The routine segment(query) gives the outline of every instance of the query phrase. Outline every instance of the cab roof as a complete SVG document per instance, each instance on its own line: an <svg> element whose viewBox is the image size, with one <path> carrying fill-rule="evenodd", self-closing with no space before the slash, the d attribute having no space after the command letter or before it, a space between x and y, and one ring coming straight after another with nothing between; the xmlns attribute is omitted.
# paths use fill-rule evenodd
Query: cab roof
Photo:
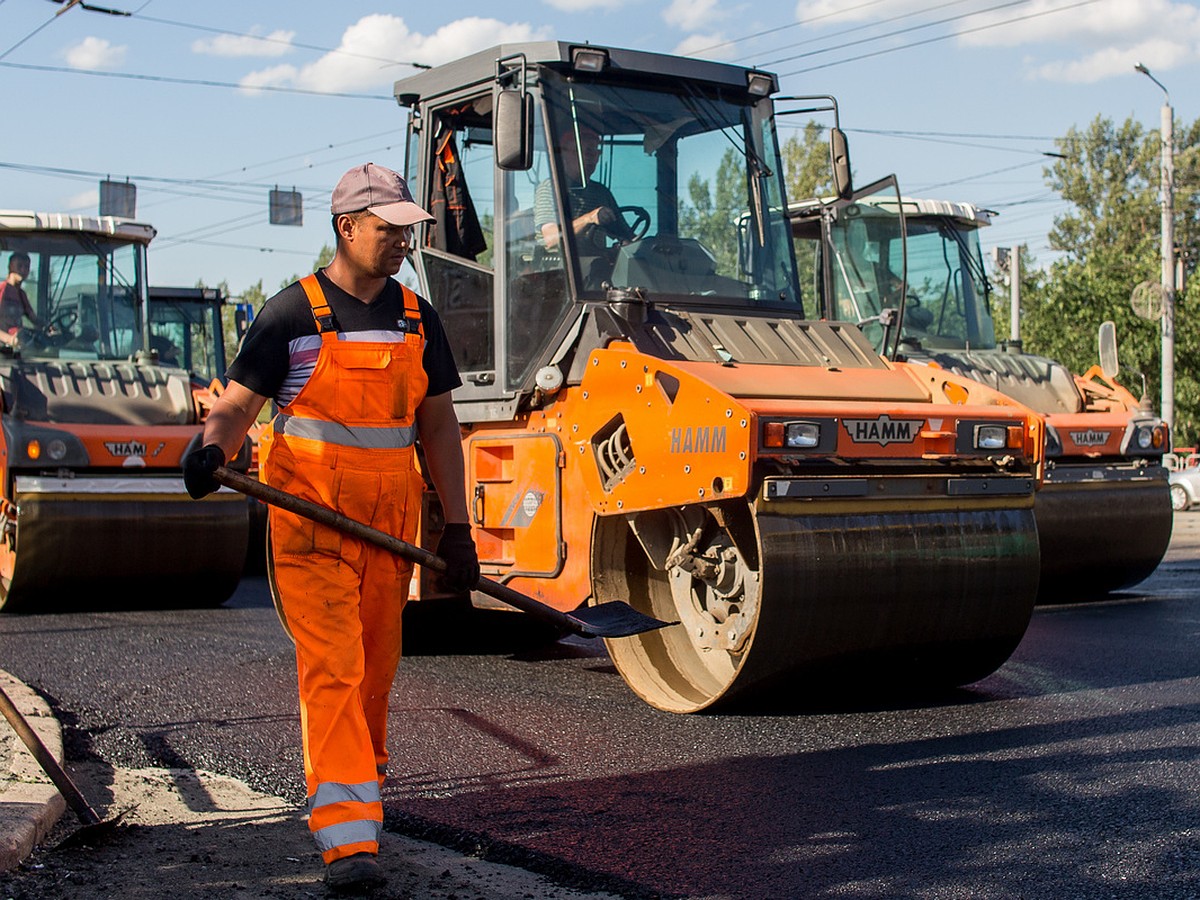
<svg viewBox="0 0 1200 900"><path fill-rule="evenodd" d="M148 244L156 235L156 230L150 225L112 216L83 216L60 213L49 213L24 210L0 210L0 233L7 231L45 231L78 232L119 238L144 244Z"/></svg>
<svg viewBox="0 0 1200 900"><path fill-rule="evenodd" d="M608 55L605 71L627 77L636 75L665 80L685 79L746 88L751 73L769 78L771 94L779 89L776 75L751 68L687 57L595 45L584 42L538 41L502 44L441 65L395 82L394 94L401 105L412 106L418 101L453 93L463 89L487 83L495 79L498 59L522 56L530 67L542 65L566 71L572 70L575 50L599 51Z"/></svg>
<svg viewBox="0 0 1200 900"><path fill-rule="evenodd" d="M982 227L990 225L997 212L965 202L922 198L902 197L901 202L906 217L928 217L949 218L971 227ZM796 220L801 220L817 216L823 204L835 202L836 198L831 197L824 200L812 198L794 202L788 206L788 216ZM864 198L861 202L870 203L871 198ZM894 200L887 205L894 207Z"/></svg>

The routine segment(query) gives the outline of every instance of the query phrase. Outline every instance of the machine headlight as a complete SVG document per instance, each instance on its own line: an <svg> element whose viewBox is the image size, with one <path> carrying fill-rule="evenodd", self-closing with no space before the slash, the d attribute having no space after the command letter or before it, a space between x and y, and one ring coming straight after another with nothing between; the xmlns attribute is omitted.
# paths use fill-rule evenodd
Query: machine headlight
<svg viewBox="0 0 1200 900"><path fill-rule="evenodd" d="M764 432L764 443L765 447L800 449L819 447L820 439L820 424L811 422L770 422L765 425Z"/></svg>
<svg viewBox="0 0 1200 900"><path fill-rule="evenodd" d="M585 47L574 47L571 51L572 66L576 71L594 73L601 72L607 67L609 60L607 51L599 48Z"/></svg>
<svg viewBox="0 0 1200 900"><path fill-rule="evenodd" d="M1007 436L1007 427L1003 425L980 425L975 428L975 448L982 450L999 450L1006 448Z"/></svg>
<svg viewBox="0 0 1200 900"><path fill-rule="evenodd" d="M1137 429L1135 437L1136 443L1139 449L1145 450L1149 449L1153 446L1154 428L1147 426L1142 426Z"/></svg>
<svg viewBox="0 0 1200 900"><path fill-rule="evenodd" d="M59 439L52 439L47 446L47 454L51 460L58 462L63 460L66 456L67 452L67 448L65 442Z"/></svg>
<svg viewBox="0 0 1200 900"><path fill-rule="evenodd" d="M767 74L755 72L747 72L747 85L748 93L755 97L767 96L774 90L774 79Z"/></svg>

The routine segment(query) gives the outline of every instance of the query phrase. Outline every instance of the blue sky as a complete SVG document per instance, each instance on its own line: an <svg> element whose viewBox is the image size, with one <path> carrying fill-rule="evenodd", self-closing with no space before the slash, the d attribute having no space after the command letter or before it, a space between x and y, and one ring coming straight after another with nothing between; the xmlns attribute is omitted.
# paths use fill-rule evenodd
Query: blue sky
<svg viewBox="0 0 1200 900"><path fill-rule="evenodd" d="M307 271L324 243L329 243L328 193L346 168L368 160L401 168L406 115L391 99L392 82L415 71L408 63L436 64L502 42L545 37L706 56L776 71L786 94L830 93L837 96L858 184L895 171L906 194L975 202L1001 213L984 237L987 246L1027 245L1038 262L1051 259L1045 234L1063 208L1041 175L1055 138L1100 116L1122 122L1129 116L1156 130L1165 95L1133 66L1141 61L1169 91L1177 122L1200 118L1200 5L1194 0L761 0L528 0L524 3L383 4L378 2L85 0L134 15L116 16L46 0L0 0L0 73L6 115L0 130L0 208L95 214L100 179L131 180L137 187L137 217L158 228L149 263L151 283L182 286L227 281L234 294L261 279L269 294L293 274ZM267 225L268 191L275 186L302 192L306 206L303 228Z"/></svg>

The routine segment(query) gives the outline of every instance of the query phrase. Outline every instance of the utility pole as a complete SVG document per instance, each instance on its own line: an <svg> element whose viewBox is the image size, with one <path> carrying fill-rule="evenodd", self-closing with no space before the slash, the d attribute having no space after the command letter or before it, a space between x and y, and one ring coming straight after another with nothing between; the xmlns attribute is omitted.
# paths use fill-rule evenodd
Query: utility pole
<svg viewBox="0 0 1200 900"><path fill-rule="evenodd" d="M1150 72L1145 66L1139 63L1134 69L1149 78L1164 92L1164 104L1161 111L1161 183L1160 190L1161 212L1161 282L1163 297L1163 312L1161 320L1162 350L1161 418L1171 427L1174 423L1174 333L1175 277L1173 210L1173 111L1167 89Z"/></svg>
<svg viewBox="0 0 1200 900"><path fill-rule="evenodd" d="M1010 295L1011 299L1010 310L1010 340L1015 343L1019 343L1020 339L1020 245L1011 248L1009 252L1010 268Z"/></svg>

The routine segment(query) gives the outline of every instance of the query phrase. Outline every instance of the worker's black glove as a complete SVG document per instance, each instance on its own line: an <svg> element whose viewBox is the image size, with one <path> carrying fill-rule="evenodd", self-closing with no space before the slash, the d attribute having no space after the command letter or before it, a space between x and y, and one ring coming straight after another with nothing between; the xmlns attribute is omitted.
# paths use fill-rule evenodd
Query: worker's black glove
<svg viewBox="0 0 1200 900"><path fill-rule="evenodd" d="M224 451L216 444L209 444L190 452L183 457L182 466L185 486L192 499L199 499L218 490L220 485L213 476L214 471L226 462Z"/></svg>
<svg viewBox="0 0 1200 900"><path fill-rule="evenodd" d="M441 576L442 587L449 592L463 593L474 588L480 576L480 569L475 544L471 537L470 526L465 523L446 523L435 554L446 562L448 568Z"/></svg>

